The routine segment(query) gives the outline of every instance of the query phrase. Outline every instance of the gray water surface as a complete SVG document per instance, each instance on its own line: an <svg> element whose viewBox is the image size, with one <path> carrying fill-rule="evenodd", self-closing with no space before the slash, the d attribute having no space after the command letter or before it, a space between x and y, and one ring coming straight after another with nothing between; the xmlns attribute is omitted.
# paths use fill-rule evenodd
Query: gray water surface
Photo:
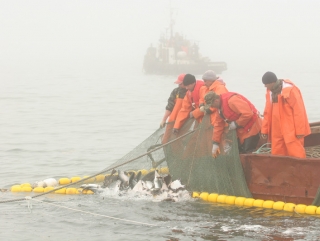
<svg viewBox="0 0 320 241"><path fill-rule="evenodd" d="M88 175L101 171L131 150L155 131L159 126L169 94L174 87L175 76L148 76L138 72L133 72L125 78L109 78L116 75L120 72L110 70L108 76L98 75L86 76L74 74L52 76L6 76L1 80L0 97L0 162L1 166L0 187L5 188L26 182L33 182L51 177L57 178ZM32 201L32 212L28 211L28 201L0 204L0 240L7 240L236 240L320 240L319 217L252 208L246 208L208 203L197 200L190 200L176 203L166 202L155 202L150 199L95 195L72 196L62 195L48 195L38 199L60 206L52 206L47 203ZM263 111L265 90L261 82L262 72L246 74L235 72L226 72L220 76L226 81L229 90L239 92L252 101L261 112ZM310 122L320 121L319 98L318 73L293 72L289 78L299 86L303 94ZM21 193L0 192L0 200L25 197L29 193ZM109 217L121 218L115 221ZM288 76L278 76L283 79Z"/></svg>

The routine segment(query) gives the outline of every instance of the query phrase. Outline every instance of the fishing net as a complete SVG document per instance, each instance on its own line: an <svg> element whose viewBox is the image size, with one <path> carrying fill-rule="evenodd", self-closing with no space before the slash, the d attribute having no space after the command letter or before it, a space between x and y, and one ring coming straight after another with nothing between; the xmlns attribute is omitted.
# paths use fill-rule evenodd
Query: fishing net
<svg viewBox="0 0 320 241"><path fill-rule="evenodd" d="M250 197L252 196L247 186L239 156L237 136L235 131L225 131L220 146L221 153L217 158L213 158L211 153L212 145L211 137L213 128L210 122L210 115L205 115L200 125L195 119L189 119L180 130L178 134L173 134L172 129L174 123L168 123L166 128L158 129L151 135L131 151L108 167L101 171L85 178L71 180L71 183L60 183L60 187L54 189L46 190L42 193L34 195L33 197L41 196L59 190L63 193L79 188L82 184L94 183L103 184L105 178L111 175L117 176L119 171L125 171L130 174L140 172L144 176L153 173L156 168L160 174L166 174L170 173L172 180L180 180L183 185L185 185L188 191L193 191L215 193L237 196ZM114 174L110 174L113 170Z"/></svg>
<svg viewBox="0 0 320 241"><path fill-rule="evenodd" d="M181 182L187 186L188 190L195 191L224 194L238 196L251 197L251 194L247 186L240 159L238 148L238 143L236 131L225 131L222 138L222 142L220 145L220 154L217 158L213 158L211 153L212 145L212 126L210 122L210 118L207 114L203 119L201 124L191 120L187 122L179 133L179 135L183 135L184 133L194 131L187 136L170 144L164 148L166 158L170 173L173 177L181 180ZM178 137L170 134L169 141ZM167 129L171 129L174 123L169 123Z"/></svg>
<svg viewBox="0 0 320 241"><path fill-rule="evenodd" d="M138 170L142 170L146 173L151 170L156 169L164 173L169 172L174 180L178 179L186 186L189 191L212 192L229 195L251 197L251 194L247 186L239 156L237 136L235 131L224 132L223 142L220 146L221 153L217 158L213 158L211 153L212 145L211 136L212 138L212 126L210 122L210 118L207 114L200 125L199 123L190 118L180 130L178 134L172 134L173 123L168 123L166 128L160 129L156 131L138 146L122 158L105 169L109 171L114 168L118 168L125 171Z"/></svg>

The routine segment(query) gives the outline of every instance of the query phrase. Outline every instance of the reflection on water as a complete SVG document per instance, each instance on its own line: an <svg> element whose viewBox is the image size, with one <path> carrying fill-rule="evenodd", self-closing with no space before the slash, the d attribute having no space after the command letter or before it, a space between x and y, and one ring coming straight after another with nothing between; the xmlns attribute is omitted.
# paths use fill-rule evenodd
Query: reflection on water
<svg viewBox="0 0 320 241"><path fill-rule="evenodd" d="M163 115L167 99L174 86L175 77L161 76L147 76L138 74L121 83L98 77L85 78L81 77L69 77L13 79L6 81L0 90L0 124L1 128L0 149L1 165L0 188L7 188L14 184L36 181L51 177L55 178L88 175L100 171L127 153L157 129ZM106 240L285 240L320 240L319 217L254 208L245 208L207 203L195 200L174 203L122 197L115 195L69 196L49 195L41 199L61 206L51 206L45 203L32 201L33 209L29 212L27 202L0 204L1 221L0 234L1 239L14 240ZM264 88L260 80L261 73L243 76L236 73L231 74L226 72L223 76L229 90L241 93L253 102L262 113L264 104ZM307 76L303 73L296 73L297 79L291 79L302 89L310 122L320 120L320 112L316 105L320 101L313 84L301 81L307 79L317 81L317 74ZM15 194L0 191L0 199L23 197L28 194ZM157 225L157 227L110 219L104 216L109 216Z"/></svg>

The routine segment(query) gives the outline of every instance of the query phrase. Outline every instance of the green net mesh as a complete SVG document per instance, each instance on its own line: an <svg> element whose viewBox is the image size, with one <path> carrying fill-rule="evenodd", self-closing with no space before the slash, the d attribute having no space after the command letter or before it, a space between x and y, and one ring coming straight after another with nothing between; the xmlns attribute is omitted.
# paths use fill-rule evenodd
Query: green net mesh
<svg viewBox="0 0 320 241"><path fill-rule="evenodd" d="M217 158L213 158L211 153L212 145L212 127L209 116L206 114L200 124L193 119L189 119L180 130L178 134L173 134L172 129L174 123L168 123L166 127L155 131L155 132L135 148L120 159L100 172L94 174L79 181L77 180L69 184L63 185L51 191L34 195L33 197L41 196L53 191L56 192L62 188L79 187L83 184L92 183L103 183L104 178L110 176L112 169L129 172L127 173L141 171L143 176L153 172L156 168L162 174L170 174L173 180L179 179L183 185L185 185L188 191L206 192L237 196L252 197L247 185L240 160L237 137L235 131L225 131L220 146L221 153ZM116 171L114 175L118 175Z"/></svg>
<svg viewBox="0 0 320 241"><path fill-rule="evenodd" d="M212 126L210 123L210 118L207 114L203 119L201 124L197 124L197 122L190 120L185 124L182 130L180 130L179 135L195 130L193 133L164 147L165 154L170 173L174 179L180 179L183 184L185 184L190 191L211 192L222 194L238 196L251 197L251 194L247 186L239 156L237 136L235 131L225 132L220 145L220 154L217 158L213 158L211 153L212 145ZM170 140L177 137L171 134ZM173 123L168 124L172 127ZM169 125L166 129L170 129Z"/></svg>
<svg viewBox="0 0 320 241"><path fill-rule="evenodd" d="M211 139L212 135L212 126L210 123L210 117L206 115L201 124L198 123L192 119L189 119L180 130L178 134L172 134L173 123L168 123L166 128L159 129L155 132L139 145L122 158L105 169L107 171L116 168L127 171L133 170L135 171L142 170L149 171L155 168L161 172L165 172L169 171L173 179L178 179L186 186L189 191L212 192L229 195L251 197L251 194L247 186L239 156L237 139L235 131L225 132L224 134L223 141L220 146L221 153L217 158L213 158L211 153L212 145ZM147 156L143 154L150 152Z"/></svg>

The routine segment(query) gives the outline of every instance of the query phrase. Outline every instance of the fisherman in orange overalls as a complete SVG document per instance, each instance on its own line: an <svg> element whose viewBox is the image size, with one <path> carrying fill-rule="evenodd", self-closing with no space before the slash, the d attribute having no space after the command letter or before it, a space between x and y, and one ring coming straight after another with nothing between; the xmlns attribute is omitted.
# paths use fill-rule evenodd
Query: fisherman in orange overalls
<svg viewBox="0 0 320 241"><path fill-rule="evenodd" d="M247 153L253 151L256 147L260 138L260 134L261 126L262 121L257 110L253 104L247 99L243 96L237 93L231 92L224 93L219 95L211 91L206 94L205 99L206 105L209 107L217 108L218 110L214 124L213 134L212 138L213 142L212 152L212 156L215 157L220 153L219 145L221 141L221 137L224 131L224 128L227 122L229 125L227 130L236 130L239 143L239 151L242 153Z"/></svg>
<svg viewBox="0 0 320 241"><path fill-rule="evenodd" d="M176 118L173 131L176 135L179 131L179 130L183 125L188 118L193 118L200 122L204 114L199 108L200 90L200 89L204 84L205 83L201 80L196 80L195 76L194 76L190 74L186 74L183 80L183 84L186 88L188 90L185 97L184 98L182 104L182 106Z"/></svg>
<svg viewBox="0 0 320 241"><path fill-rule="evenodd" d="M262 138L271 140L271 154L276 155L297 157L302 158L306 157L304 146L304 137L311 133L303 100L300 90L290 80L278 79L276 75L272 72L266 72L261 79L267 89L266 96L266 102L261 132Z"/></svg>
<svg viewBox="0 0 320 241"><path fill-rule="evenodd" d="M186 74L180 74L177 79L174 83L179 85L178 86L177 88L173 89L168 100L168 103L166 107L165 113L162 120L160 124L160 126L162 129L165 125L168 118L169 117L168 123L169 122L175 121L176 117L178 113L181 108L183 99L185 97L187 90L185 86L183 84L183 79L185 75Z"/></svg>
<svg viewBox="0 0 320 241"><path fill-rule="evenodd" d="M212 112L216 112L217 108L205 108L205 103L204 98L206 94L210 91L212 91L216 93L216 94L220 94L227 93L228 91L223 80L221 78L217 77L214 71L210 70L208 70L203 74L202 78L205 84L205 85L200 88L200 98L199 102L200 110L201 111L210 115L212 125L214 124L215 118L215 114Z"/></svg>

